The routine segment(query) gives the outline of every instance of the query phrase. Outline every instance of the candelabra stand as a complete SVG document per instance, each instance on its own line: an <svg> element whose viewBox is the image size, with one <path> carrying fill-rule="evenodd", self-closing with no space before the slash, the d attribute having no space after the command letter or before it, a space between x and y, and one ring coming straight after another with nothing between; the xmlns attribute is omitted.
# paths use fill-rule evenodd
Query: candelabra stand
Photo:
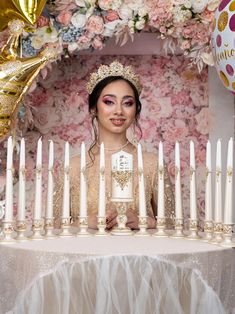
<svg viewBox="0 0 235 314"><path fill-rule="evenodd" d="M118 215L117 216L117 222L118 226L114 228L111 232L112 235L133 235L133 233L130 228L126 226L127 218L126 214L127 208L129 202L125 201L118 201L116 206Z"/></svg>
<svg viewBox="0 0 235 314"><path fill-rule="evenodd" d="M88 232L88 217L86 216L79 216L79 232L76 234L79 236L89 236L92 234Z"/></svg>
<svg viewBox="0 0 235 314"><path fill-rule="evenodd" d="M98 225L98 230L95 234L95 236L106 236L110 234L105 230L106 226L106 217L104 216L97 216L98 222L97 227Z"/></svg>
<svg viewBox="0 0 235 314"><path fill-rule="evenodd" d="M33 222L32 230L33 234L30 237L31 240L43 240L44 238L43 234L42 236L43 226L43 220L41 219L34 219Z"/></svg>
<svg viewBox="0 0 235 314"><path fill-rule="evenodd" d="M173 238L180 238L185 237L184 233L183 232L183 219L181 218L175 218L174 221L175 228L175 232L170 236Z"/></svg>
<svg viewBox="0 0 235 314"><path fill-rule="evenodd" d="M28 239L25 235L26 229L26 225L25 220L21 221L17 221L16 232L17 230L17 235L15 239L18 241L27 241Z"/></svg>
<svg viewBox="0 0 235 314"><path fill-rule="evenodd" d="M188 240L196 240L200 239L199 235L198 234L198 229L197 225L198 221L197 219L190 219L189 235L187 237Z"/></svg>
<svg viewBox="0 0 235 314"><path fill-rule="evenodd" d="M220 246L227 247L235 247L235 241L234 243L232 239L233 233L233 225L235 224L223 224L223 236L224 240L220 243Z"/></svg>
<svg viewBox="0 0 235 314"><path fill-rule="evenodd" d="M15 239L13 237L14 230L13 225L13 221L8 221L10 222L3 221L2 235L4 235L0 238L0 242L1 244L4 243L11 243L15 242Z"/></svg>
<svg viewBox="0 0 235 314"><path fill-rule="evenodd" d="M212 240L213 236L213 222L208 220L207 219L204 223L204 236L202 240L202 241L209 242Z"/></svg>
<svg viewBox="0 0 235 314"><path fill-rule="evenodd" d="M153 236L162 237L168 237L168 234L166 232L166 221L165 217L163 218L158 218L156 215L157 221L156 228L157 230L154 234L153 232Z"/></svg>
<svg viewBox="0 0 235 314"><path fill-rule="evenodd" d="M60 234L58 235L61 237L72 237L73 235L70 231L71 226L70 223L70 217L66 217L68 218L61 218L61 230L62 230Z"/></svg>
<svg viewBox="0 0 235 314"><path fill-rule="evenodd" d="M213 231L213 236L210 242L210 243L214 244L218 244L223 241L223 224L220 222L214 222Z"/></svg>
<svg viewBox="0 0 235 314"><path fill-rule="evenodd" d="M48 239L57 237L57 236L54 232L54 218L45 218L45 237Z"/></svg>
<svg viewBox="0 0 235 314"><path fill-rule="evenodd" d="M136 233L134 234L137 236L148 236L150 235L147 230L147 226L148 226L147 222L147 218L149 217L145 216L138 216L139 218L139 228L140 230Z"/></svg>

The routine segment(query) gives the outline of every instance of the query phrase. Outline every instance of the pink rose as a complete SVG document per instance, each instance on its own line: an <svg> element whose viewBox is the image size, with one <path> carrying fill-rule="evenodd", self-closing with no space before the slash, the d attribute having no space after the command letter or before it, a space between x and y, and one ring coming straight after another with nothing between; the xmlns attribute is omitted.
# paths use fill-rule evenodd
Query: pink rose
<svg viewBox="0 0 235 314"><path fill-rule="evenodd" d="M103 10L107 10L111 7L112 3L112 1L108 0L99 0L98 3L99 7Z"/></svg>
<svg viewBox="0 0 235 314"><path fill-rule="evenodd" d="M93 41L92 44L92 46L94 49L101 50L103 47L104 46L102 41L100 37L98 36L96 36Z"/></svg>
<svg viewBox="0 0 235 314"><path fill-rule="evenodd" d="M59 15L56 18L57 21L62 24L66 26L69 25L69 24L71 20L72 15L70 11L61 11Z"/></svg>
<svg viewBox="0 0 235 314"><path fill-rule="evenodd" d="M86 24L86 30L95 34L101 34L104 28L104 25L102 17L98 16L91 16L88 20Z"/></svg>
<svg viewBox="0 0 235 314"><path fill-rule="evenodd" d="M49 24L49 19L46 17L42 15L41 15L38 20L37 23L37 27L41 28L40 27L48 26Z"/></svg>
<svg viewBox="0 0 235 314"><path fill-rule="evenodd" d="M109 10L107 15L105 16L105 20L109 22L111 22L115 20L119 19L119 16L117 12L113 10Z"/></svg>
<svg viewBox="0 0 235 314"><path fill-rule="evenodd" d="M184 40L181 44L180 46L182 50L188 50L190 47L190 42L188 40Z"/></svg>

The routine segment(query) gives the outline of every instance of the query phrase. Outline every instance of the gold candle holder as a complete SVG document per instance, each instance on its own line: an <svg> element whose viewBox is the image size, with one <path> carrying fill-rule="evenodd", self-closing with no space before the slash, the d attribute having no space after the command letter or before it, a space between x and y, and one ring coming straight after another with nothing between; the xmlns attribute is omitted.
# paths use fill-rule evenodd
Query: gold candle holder
<svg viewBox="0 0 235 314"><path fill-rule="evenodd" d="M42 234L43 230L43 220L41 219L34 219L33 222L32 231L32 235L30 237L31 240L42 240L44 239L44 235Z"/></svg>
<svg viewBox="0 0 235 314"><path fill-rule="evenodd" d="M133 231L128 227L126 226L127 220L126 212L127 210L128 202L118 202L117 205L117 214L118 212L117 219L117 224L119 225L112 230L111 229L111 234L114 235L133 235Z"/></svg>
<svg viewBox="0 0 235 314"><path fill-rule="evenodd" d="M134 234L137 236L148 236L150 235L148 231L147 230L148 225L147 220L148 216L138 216L139 218L139 228L140 230L136 233Z"/></svg>
<svg viewBox="0 0 235 314"><path fill-rule="evenodd" d="M0 238L0 242L1 244L6 243L14 243L15 241L14 237L13 239L14 230L13 225L13 221L8 221L10 222L3 221L2 233L2 237Z"/></svg>
<svg viewBox="0 0 235 314"><path fill-rule="evenodd" d="M175 230L173 234L169 237L176 238L180 238L185 237L184 233L183 232L183 218L175 218L174 221Z"/></svg>
<svg viewBox="0 0 235 314"><path fill-rule="evenodd" d="M89 236L92 234L88 232L88 220L87 216L81 217L83 216L79 216L79 232L76 234L79 236Z"/></svg>
<svg viewBox="0 0 235 314"><path fill-rule="evenodd" d="M233 225L235 224L223 224L223 241L218 245L225 247L235 247L235 241L234 243L232 239L233 233Z"/></svg>
<svg viewBox="0 0 235 314"><path fill-rule="evenodd" d="M72 237L73 235L70 231L71 227L70 222L70 217L66 218L61 218L61 234L60 232L59 237Z"/></svg>
<svg viewBox="0 0 235 314"><path fill-rule="evenodd" d="M154 235L152 236L163 237L168 237L168 234L166 232L166 221L165 217L163 218L158 218L156 215L157 220L156 227L157 231L151 235Z"/></svg>
<svg viewBox="0 0 235 314"><path fill-rule="evenodd" d="M191 240L199 240L200 238L198 234L198 228L197 223L198 225L198 220L196 219L190 219L189 235L186 238L186 239Z"/></svg>
<svg viewBox="0 0 235 314"><path fill-rule="evenodd" d="M104 216L97 216L98 222L97 224L98 230L95 234L95 236L106 236L110 234L105 230L106 228L106 217Z"/></svg>
<svg viewBox="0 0 235 314"><path fill-rule="evenodd" d="M213 236L211 240L210 239L210 243L214 244L218 244L222 242L223 240L223 226L222 222L214 222L213 229Z"/></svg>
<svg viewBox="0 0 235 314"><path fill-rule="evenodd" d="M54 232L54 218L45 218L45 236L47 239L52 238L58 237Z"/></svg>
<svg viewBox="0 0 235 314"><path fill-rule="evenodd" d="M17 230L17 235L15 239L18 241L26 241L29 239L25 236L26 228L26 224L25 220L21 221L17 221L16 232Z"/></svg>
<svg viewBox="0 0 235 314"><path fill-rule="evenodd" d="M213 230L214 230L213 226L213 222L208 220L207 219L204 223L204 235L202 239L201 240L205 242L210 242L212 240L213 236Z"/></svg>

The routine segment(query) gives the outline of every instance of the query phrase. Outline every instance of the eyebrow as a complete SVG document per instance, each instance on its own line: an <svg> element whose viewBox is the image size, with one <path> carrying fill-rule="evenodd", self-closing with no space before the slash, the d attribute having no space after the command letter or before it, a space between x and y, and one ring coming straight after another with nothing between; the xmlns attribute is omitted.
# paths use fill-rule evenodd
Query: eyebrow
<svg viewBox="0 0 235 314"><path fill-rule="evenodd" d="M104 97L108 96L113 98L117 98L116 95L112 94L106 94L102 97ZM134 96L130 95L126 95L121 99L133 98L134 100Z"/></svg>

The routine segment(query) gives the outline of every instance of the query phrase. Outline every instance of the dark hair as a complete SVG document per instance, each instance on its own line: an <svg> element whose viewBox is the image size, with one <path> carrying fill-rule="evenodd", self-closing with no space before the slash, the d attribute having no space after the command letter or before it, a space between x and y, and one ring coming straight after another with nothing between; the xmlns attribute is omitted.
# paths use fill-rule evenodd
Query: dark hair
<svg viewBox="0 0 235 314"><path fill-rule="evenodd" d="M88 99L89 111L92 117L92 125L94 132L95 137L88 151L88 152L93 164L94 159L94 155L92 154L92 150L96 144L98 140L98 132L95 123L95 121L97 117L97 103L103 89L109 84L115 81L122 80L126 81L130 86L132 89L134 93L136 104L136 112L135 116L134 127L136 126L138 128L139 134L139 140L140 140L142 136L142 132L141 128L139 124L139 118L142 106L142 105L139 98L139 94L134 84L129 81L121 76L109 76L98 83L95 87L92 93L90 94Z"/></svg>

